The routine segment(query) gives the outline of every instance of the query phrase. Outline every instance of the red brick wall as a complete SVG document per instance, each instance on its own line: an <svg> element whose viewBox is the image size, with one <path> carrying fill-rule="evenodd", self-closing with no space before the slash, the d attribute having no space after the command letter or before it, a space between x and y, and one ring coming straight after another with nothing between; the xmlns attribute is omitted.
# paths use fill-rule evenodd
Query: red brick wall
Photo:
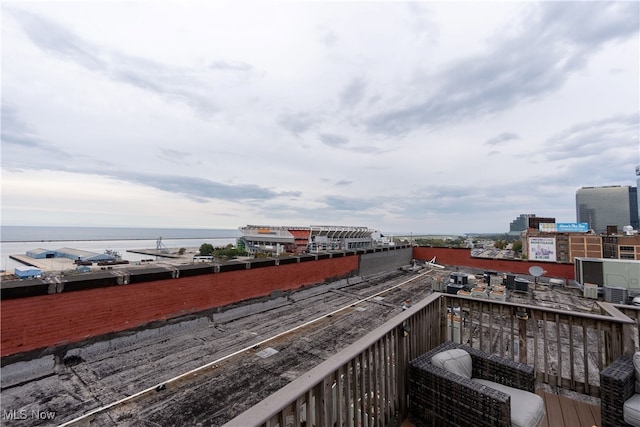
<svg viewBox="0 0 640 427"><path fill-rule="evenodd" d="M105 334L134 328L150 322L205 310L252 298L266 296L277 290L289 290L320 283L326 280L350 275L358 270L358 255L339 258L268 267L136 284L0 301L1 355L4 356L77 341Z"/></svg>
<svg viewBox="0 0 640 427"><path fill-rule="evenodd" d="M485 270L495 270L499 272L523 274L527 274L530 267L534 265L542 267L546 271L545 276L569 279L574 279L574 264L562 264L542 262L533 262L517 260L506 260L479 258L471 257L471 252L469 249L449 248L415 247L413 251L415 259L424 260L431 260L435 255L437 264L452 266L464 266Z"/></svg>
<svg viewBox="0 0 640 427"><path fill-rule="evenodd" d="M1 356L4 356L72 342L133 328L152 322L223 306L247 299L266 296L276 290L289 290L320 283L332 278L343 277L358 271L358 255L338 258L215 274L57 294L0 301ZM547 271L546 276L573 279L573 265L471 258L469 249L415 247L413 256L417 259L430 260L435 256L440 264L527 274L530 266L539 264Z"/></svg>

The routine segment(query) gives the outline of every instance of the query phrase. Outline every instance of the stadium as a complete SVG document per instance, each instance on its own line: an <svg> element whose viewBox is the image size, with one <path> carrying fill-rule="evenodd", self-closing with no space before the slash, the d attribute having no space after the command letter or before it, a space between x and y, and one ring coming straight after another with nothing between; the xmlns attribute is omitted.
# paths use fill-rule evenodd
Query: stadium
<svg viewBox="0 0 640 427"><path fill-rule="evenodd" d="M324 225L312 226L276 226L248 225L240 228L242 235L238 240L238 248L243 247L249 254L262 253L300 253L339 250L351 250L366 249L394 245L388 239L381 235L379 231L357 226L328 226Z"/></svg>

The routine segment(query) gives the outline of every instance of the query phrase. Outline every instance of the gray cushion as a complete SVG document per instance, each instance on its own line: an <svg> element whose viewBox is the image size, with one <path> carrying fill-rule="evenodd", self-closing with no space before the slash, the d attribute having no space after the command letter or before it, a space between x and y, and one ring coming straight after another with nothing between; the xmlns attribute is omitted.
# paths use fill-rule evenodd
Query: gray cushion
<svg viewBox="0 0 640 427"><path fill-rule="evenodd" d="M634 366L635 370L635 391L636 393L640 393L640 351L634 354L633 361Z"/></svg>
<svg viewBox="0 0 640 427"><path fill-rule="evenodd" d="M513 427L539 427L544 419L545 413L545 409L543 399L536 394L528 391L510 387L487 380L474 378L473 381L510 395L511 405L511 421Z"/></svg>
<svg viewBox="0 0 640 427"><path fill-rule="evenodd" d="M625 402L623 408L623 417L625 422L633 426L640 427L640 394L635 394Z"/></svg>
<svg viewBox="0 0 640 427"><path fill-rule="evenodd" d="M472 362L470 354L462 349L453 349L441 352L433 356L431 361L433 365L444 369L448 371L462 376L466 378L470 379L472 375Z"/></svg>

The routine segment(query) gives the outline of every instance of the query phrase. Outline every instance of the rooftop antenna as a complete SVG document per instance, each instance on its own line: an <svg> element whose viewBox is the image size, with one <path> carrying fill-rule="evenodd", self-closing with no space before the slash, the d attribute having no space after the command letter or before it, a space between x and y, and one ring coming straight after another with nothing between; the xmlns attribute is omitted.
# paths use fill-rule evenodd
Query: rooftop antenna
<svg viewBox="0 0 640 427"><path fill-rule="evenodd" d="M529 272L533 277L534 275L534 288L537 289L537 285L538 283L539 277L543 276L546 272L542 267L538 266L532 266L529 268Z"/></svg>
<svg viewBox="0 0 640 427"><path fill-rule="evenodd" d="M162 236L161 236L157 239L156 244L156 251L159 253L167 253L168 251L167 247L166 247L162 241Z"/></svg>

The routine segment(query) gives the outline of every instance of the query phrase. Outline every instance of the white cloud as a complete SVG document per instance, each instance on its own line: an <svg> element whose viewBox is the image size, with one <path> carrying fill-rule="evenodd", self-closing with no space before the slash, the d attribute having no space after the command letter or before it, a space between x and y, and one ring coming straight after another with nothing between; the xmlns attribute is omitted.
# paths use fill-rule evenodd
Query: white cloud
<svg viewBox="0 0 640 427"><path fill-rule="evenodd" d="M214 2L201 3L103 2L4 2L2 36L2 222L11 225L66 224L133 226L153 225L234 228L249 223L363 225L389 232L507 232L509 222L522 212L557 217L560 222L575 220L575 190L584 185L634 185L634 168L638 161L638 2L473 2L469 3L321 2Z"/></svg>

